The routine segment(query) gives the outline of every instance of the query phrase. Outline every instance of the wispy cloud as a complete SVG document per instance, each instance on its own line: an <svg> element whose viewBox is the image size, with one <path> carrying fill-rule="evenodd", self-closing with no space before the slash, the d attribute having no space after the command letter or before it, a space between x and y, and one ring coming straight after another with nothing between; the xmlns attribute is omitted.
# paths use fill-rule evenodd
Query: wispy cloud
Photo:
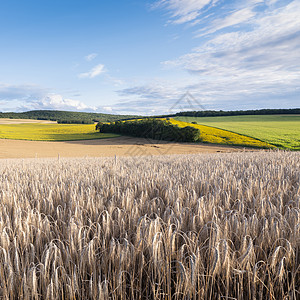
<svg viewBox="0 0 300 300"><path fill-rule="evenodd" d="M197 98L196 100L191 102L182 97L186 94L186 86L183 82L192 84L193 82L186 78L182 78L181 81L175 83L166 81L164 82L152 82L151 84L145 85L137 86L119 91L120 96L125 98L114 106L123 113L133 112L141 115L168 114L180 111L181 110L200 110L209 103L203 95L200 100L199 94L194 94Z"/></svg>
<svg viewBox="0 0 300 300"><path fill-rule="evenodd" d="M202 28L199 32L200 32L197 36L199 37L205 35L213 33L219 30L247 22L257 14L253 11L253 7L247 7L242 9L235 11L223 18L216 19L207 27Z"/></svg>
<svg viewBox="0 0 300 300"><path fill-rule="evenodd" d="M42 88L35 85L23 84L25 85L11 85L3 83L0 83L0 101L7 101L7 102L15 100L32 100L36 98L40 98L48 92L48 90ZM1 106L0 109L1 111Z"/></svg>
<svg viewBox="0 0 300 300"><path fill-rule="evenodd" d="M152 7L156 9L163 9L168 12L168 23L175 24L181 24L188 23L192 25L198 25L200 28L197 36L201 36L206 34L210 34L227 27L246 23L262 11L268 7L272 7L280 0L254 0L236 1L208 0L158 0ZM290 1L287 0L285 4Z"/></svg>
<svg viewBox="0 0 300 300"><path fill-rule="evenodd" d="M139 96L146 99L146 98L151 99L161 99L174 98L174 94L175 95L179 96L178 91L178 87L173 86L172 87L170 83L165 83L153 82L153 83L146 85L138 86L130 88L128 88L118 91L119 95L122 96L132 96L134 95Z"/></svg>
<svg viewBox="0 0 300 300"><path fill-rule="evenodd" d="M87 72L81 73L77 76L80 78L94 78L105 72L105 66L102 64L98 64L89 71Z"/></svg>
<svg viewBox="0 0 300 300"><path fill-rule="evenodd" d="M203 9L214 4L217 0L213 1L209 0L160 0L155 3L153 7L156 8L164 8L170 12L170 22L177 24L181 24L192 21L199 17Z"/></svg>
<svg viewBox="0 0 300 300"><path fill-rule="evenodd" d="M90 54L86 56L85 57L86 62L87 61L91 61L95 59L98 55L97 53L92 53Z"/></svg>
<svg viewBox="0 0 300 300"><path fill-rule="evenodd" d="M245 73L250 74L257 78L260 74L269 75L263 82L275 77L286 83L289 78L291 79L299 75L298 71L300 66L300 19L296 17L300 12L300 3L296 1L284 7L255 19L253 30L247 31L231 32L217 35L201 46L193 51L173 61L168 61L164 63L165 65L180 66L191 72L210 76L226 78L234 76L240 76ZM286 72L291 76L286 78Z"/></svg>

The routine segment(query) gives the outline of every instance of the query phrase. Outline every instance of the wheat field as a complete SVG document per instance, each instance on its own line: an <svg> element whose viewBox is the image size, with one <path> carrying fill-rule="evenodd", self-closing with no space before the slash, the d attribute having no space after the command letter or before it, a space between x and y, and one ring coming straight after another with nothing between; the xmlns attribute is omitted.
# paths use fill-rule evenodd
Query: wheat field
<svg viewBox="0 0 300 300"><path fill-rule="evenodd" d="M108 158L0 160L0 299L206 299L299 299L300 200L300 153L261 151L253 153L237 153L136 157Z"/></svg>

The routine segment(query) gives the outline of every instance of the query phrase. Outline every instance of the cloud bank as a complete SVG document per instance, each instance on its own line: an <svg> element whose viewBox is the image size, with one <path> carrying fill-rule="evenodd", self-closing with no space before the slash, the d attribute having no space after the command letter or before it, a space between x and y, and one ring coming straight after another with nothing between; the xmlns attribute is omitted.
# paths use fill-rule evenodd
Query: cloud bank
<svg viewBox="0 0 300 300"><path fill-rule="evenodd" d="M207 109L229 109L285 107L299 107L300 81L300 1L263 1L257 0L238 2L231 2L230 8L222 1L165 0L157 2L157 7L169 11L170 15L169 22L175 24L199 21L198 25L194 22L195 36L199 41L199 46L187 53L175 59L162 62L163 67L175 72L185 70L185 75L181 76L180 81L171 81L162 83L154 82L135 86L119 91L120 95L137 98L130 103L137 106L139 98L141 107L148 103L149 110L165 106L164 112L187 91L194 95ZM209 13L211 8L215 8L205 20L200 18Z"/></svg>
<svg viewBox="0 0 300 300"><path fill-rule="evenodd" d="M89 106L80 101L66 98L59 94L50 92L46 89L31 85L19 85L21 86L14 85L0 84L0 111L18 111L37 110L50 109L59 110L82 111L94 111L98 109L95 107Z"/></svg>

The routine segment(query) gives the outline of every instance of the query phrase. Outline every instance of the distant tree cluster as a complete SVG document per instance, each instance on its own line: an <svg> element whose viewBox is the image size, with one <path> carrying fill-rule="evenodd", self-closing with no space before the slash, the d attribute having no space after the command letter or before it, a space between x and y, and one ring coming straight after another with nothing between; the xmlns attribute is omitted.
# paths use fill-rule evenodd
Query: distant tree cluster
<svg viewBox="0 0 300 300"><path fill-rule="evenodd" d="M127 121L118 121L111 123L105 123L99 122L96 126L96 130L105 133L115 133L128 135L138 137L149 138L158 140L162 140L184 142L194 142L200 139L200 131L196 128L189 126L182 128L172 124L168 121L151 118L147 118L147 119Z"/></svg>
<svg viewBox="0 0 300 300"><path fill-rule="evenodd" d="M294 109L268 109L252 110L248 110L226 111L221 111L223 110L217 111L210 110L200 111L189 111L176 113L175 115L169 115L172 116L179 116L200 117L206 117L223 116L227 116L248 115L267 115L288 114L300 114L300 108L296 108Z"/></svg>

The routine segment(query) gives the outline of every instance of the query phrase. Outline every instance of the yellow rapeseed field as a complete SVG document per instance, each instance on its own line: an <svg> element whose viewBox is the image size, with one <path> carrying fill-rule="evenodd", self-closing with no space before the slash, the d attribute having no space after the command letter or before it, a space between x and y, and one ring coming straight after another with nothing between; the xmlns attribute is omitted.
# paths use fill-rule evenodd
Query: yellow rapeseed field
<svg viewBox="0 0 300 300"><path fill-rule="evenodd" d="M169 121L174 125L181 127L191 126L200 130L200 137L202 142L212 143L216 144L237 145L254 147L265 148L270 148L275 147L265 142L249 137L228 131L208 126L195 124L190 123L177 120L171 118Z"/></svg>
<svg viewBox="0 0 300 300"><path fill-rule="evenodd" d="M101 133L95 130L95 124L44 124L30 123L32 124L0 124L0 138L5 139L31 140L40 141L62 141L79 140L83 140L105 138L115 137L120 135L109 133Z"/></svg>

